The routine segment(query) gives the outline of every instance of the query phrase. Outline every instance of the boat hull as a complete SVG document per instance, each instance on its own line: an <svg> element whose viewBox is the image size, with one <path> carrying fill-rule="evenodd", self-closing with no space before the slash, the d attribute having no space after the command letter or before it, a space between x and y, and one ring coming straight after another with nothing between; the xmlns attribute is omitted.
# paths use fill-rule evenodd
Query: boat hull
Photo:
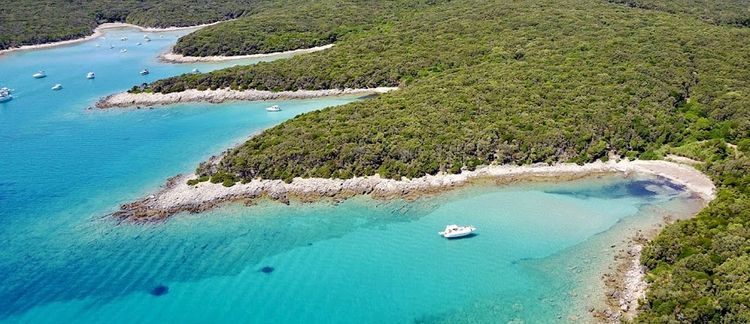
<svg viewBox="0 0 750 324"><path fill-rule="evenodd" d="M466 227L468 228L463 228L459 230L455 231L445 232L447 231L438 232L438 234L448 239L465 237L473 235L473 234L476 230L476 228L472 227Z"/></svg>

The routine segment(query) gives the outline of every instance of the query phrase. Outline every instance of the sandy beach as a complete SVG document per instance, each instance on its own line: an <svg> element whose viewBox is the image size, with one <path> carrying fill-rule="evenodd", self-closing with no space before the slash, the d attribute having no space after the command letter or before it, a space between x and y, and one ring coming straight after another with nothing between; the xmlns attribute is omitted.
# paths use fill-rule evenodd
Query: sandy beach
<svg viewBox="0 0 750 324"><path fill-rule="evenodd" d="M280 58L293 55L309 53L325 50L334 46L334 44L325 45L309 48L262 54L243 55L233 56L207 56L203 57L191 56L187 56L170 52L160 55L159 57L162 61L172 63L210 62L214 62L245 59L274 58Z"/></svg>
<svg viewBox="0 0 750 324"><path fill-rule="evenodd" d="M99 109L133 107L147 107L188 102L201 102L218 103L235 100L248 101L256 101L286 99L303 99L347 95L362 95L383 93L399 89L394 87L381 87L379 88L355 89L298 90L294 91L284 91L278 92L255 90L242 90L244 91L226 89L208 90L203 91L194 89L166 94L158 93L118 93L101 98L95 105Z"/></svg>
<svg viewBox="0 0 750 324"><path fill-rule="evenodd" d="M7 54L12 52L48 48L73 44L94 39L103 35L103 31L107 29L130 28L136 28L144 32L163 32L188 29L198 29L225 21L219 21L217 22L193 26L179 27L153 28L124 23L105 23L98 26L91 35L80 38L43 44L29 45L1 50L0 51L0 55Z"/></svg>
<svg viewBox="0 0 750 324"><path fill-rule="evenodd" d="M648 174L663 177L680 184L707 201L715 197L715 187L708 177L690 166L667 161L630 161L625 160L617 162L598 162L581 165L571 164L514 166L510 165L493 165L481 167L474 171L465 171L459 174L446 174L428 175L419 178L398 180L384 179L378 176L360 177L348 179L295 178L290 184L279 180L256 180L243 184L237 184L231 187L205 182L192 186L187 184L188 180L195 179L197 175L182 175L171 178L161 190L141 200L121 206L120 210L114 213L115 217L137 221L158 221L184 211L193 212L205 211L227 202L264 197L285 201L291 198L309 199L334 198L344 198L360 194L370 194L377 197L399 197L448 189L469 183L473 180L482 178L514 180L528 178L578 176L602 173Z"/></svg>

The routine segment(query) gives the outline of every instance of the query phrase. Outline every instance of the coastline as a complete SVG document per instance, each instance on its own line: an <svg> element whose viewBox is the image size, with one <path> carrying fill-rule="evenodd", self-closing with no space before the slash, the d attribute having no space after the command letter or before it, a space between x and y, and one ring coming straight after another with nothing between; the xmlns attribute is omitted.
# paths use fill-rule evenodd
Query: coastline
<svg viewBox="0 0 750 324"><path fill-rule="evenodd" d="M193 89L165 94L159 93L139 93L135 94L126 92L109 95L102 98L96 102L95 107L102 109L134 107L148 107L189 102L198 102L221 103L227 101L257 101L287 99L304 99L333 96L377 94L388 92L399 89L394 87L378 87L380 88L308 90L286 91L277 92L256 90L239 90L221 89L204 91Z"/></svg>
<svg viewBox="0 0 750 324"><path fill-rule="evenodd" d="M428 175L418 178L397 180L381 178L377 175L350 179L294 178L290 184L279 180L265 180L259 179L229 187L204 181L193 186L187 184L187 180L196 179L197 175L180 175L170 178L162 189L155 193L137 201L123 205L111 215L119 219L140 222L162 221L180 212L202 212L230 202L249 201L256 198L267 197L287 203L290 198L311 201L323 199L345 199L354 195L367 194L381 198L406 197L448 190L482 179L489 179L509 181L540 179L574 178L606 173L645 174L663 177L684 186L708 202L715 197L715 187L708 177L692 167L668 161L632 161L624 160L617 162L596 162L582 165L570 164L516 166L512 165L493 165L481 167L474 171L465 171L459 174L446 174Z"/></svg>
<svg viewBox="0 0 750 324"><path fill-rule="evenodd" d="M18 51L22 51L49 48L74 44L91 40L99 37L103 35L103 31L107 29L134 28L138 29L143 32L156 32L154 33L190 29L198 29L220 23L228 20L217 21L217 22L191 26L158 28L152 27L144 27L132 24L124 23L107 23L101 24L95 28L93 34L79 38L67 40L41 44L28 45L0 50L0 56Z"/></svg>
<svg viewBox="0 0 750 324"><path fill-rule="evenodd" d="M206 62L217 62L235 60L261 58L270 58L309 53L325 50L335 46L333 44L326 45L308 48L278 52L231 56L207 56L203 57L199 56L186 56L172 52L172 50L159 56L159 59L164 62L171 63L183 63Z"/></svg>
<svg viewBox="0 0 750 324"><path fill-rule="evenodd" d="M593 311L594 318L607 323L620 323L623 319L628 323L636 317L641 300L645 298L648 285L645 281L645 268L640 262L643 247L651 239L656 236L662 227L660 224L645 231L640 230L626 242L614 257L613 268L610 272L604 273L601 278L607 291L604 295L606 305L604 309ZM669 219L665 218L662 224L669 224Z"/></svg>

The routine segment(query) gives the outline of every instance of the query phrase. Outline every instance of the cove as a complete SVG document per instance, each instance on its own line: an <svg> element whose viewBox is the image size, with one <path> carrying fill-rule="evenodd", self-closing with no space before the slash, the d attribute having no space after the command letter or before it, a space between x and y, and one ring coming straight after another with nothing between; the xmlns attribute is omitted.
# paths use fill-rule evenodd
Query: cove
<svg viewBox="0 0 750 324"><path fill-rule="evenodd" d="M108 30L102 38L64 47L14 53L0 57L0 85L16 89L14 100L0 105L0 245L0 300L0 322L99 322L103 321L200 323L211 322L335 323L480 322L549 322L586 317L586 308L604 292L599 275L612 263L613 248L639 229L652 228L666 215L685 217L697 211L702 204L679 186L657 178L606 176L565 182L525 183L501 186L479 185L410 201L356 197L340 203L283 204L267 201L249 207L234 203L206 213L176 215L167 222L151 224L119 223L105 216L120 205L152 192L168 177L193 170L198 163L261 130L305 112L350 102L357 98L334 98L266 103L187 104L155 109L86 110L100 96L124 90L135 84L198 69L204 72L238 63L172 65L158 62L156 57L187 31L148 33L154 41L137 46L144 33L130 29ZM451 222L477 225L479 234L469 239L448 241L435 233ZM284 107L282 113L268 114L263 108L273 103ZM30 75L44 69L49 77L37 81ZM56 93L49 89L53 83L63 83L64 89ZM109 49L109 44L129 48L127 53ZM96 72L96 80L84 79L87 71ZM152 71L147 77L137 74L143 67Z"/></svg>

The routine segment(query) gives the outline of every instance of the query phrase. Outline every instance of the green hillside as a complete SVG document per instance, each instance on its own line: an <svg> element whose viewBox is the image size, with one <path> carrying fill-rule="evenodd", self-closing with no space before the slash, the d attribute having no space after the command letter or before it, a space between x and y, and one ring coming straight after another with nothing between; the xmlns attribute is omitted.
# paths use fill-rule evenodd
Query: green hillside
<svg viewBox="0 0 750 324"><path fill-rule="evenodd" d="M172 92L190 88L219 88L280 90L401 86L401 90L368 100L305 114L269 129L229 152L214 171L201 166L197 172L227 183L262 178L291 180L294 176L343 178L379 174L388 178L416 177L441 171L454 172L488 163L587 162L606 158L608 151L631 158L653 159L670 150L705 160L705 170L720 187L720 196L695 218L671 225L646 248L643 258L652 285L638 322L747 322L750 318L750 199L747 194L750 181L750 48L750 29L711 18L726 12L710 5L702 9L712 15L697 14L701 2L678 10L647 10L610 2L589 0L483 1L461 0L394 9L387 21L371 20L336 37L336 47L325 51L252 66L231 68L206 74L175 77L153 83L146 91ZM242 19L242 25L252 20L251 16Z"/></svg>

